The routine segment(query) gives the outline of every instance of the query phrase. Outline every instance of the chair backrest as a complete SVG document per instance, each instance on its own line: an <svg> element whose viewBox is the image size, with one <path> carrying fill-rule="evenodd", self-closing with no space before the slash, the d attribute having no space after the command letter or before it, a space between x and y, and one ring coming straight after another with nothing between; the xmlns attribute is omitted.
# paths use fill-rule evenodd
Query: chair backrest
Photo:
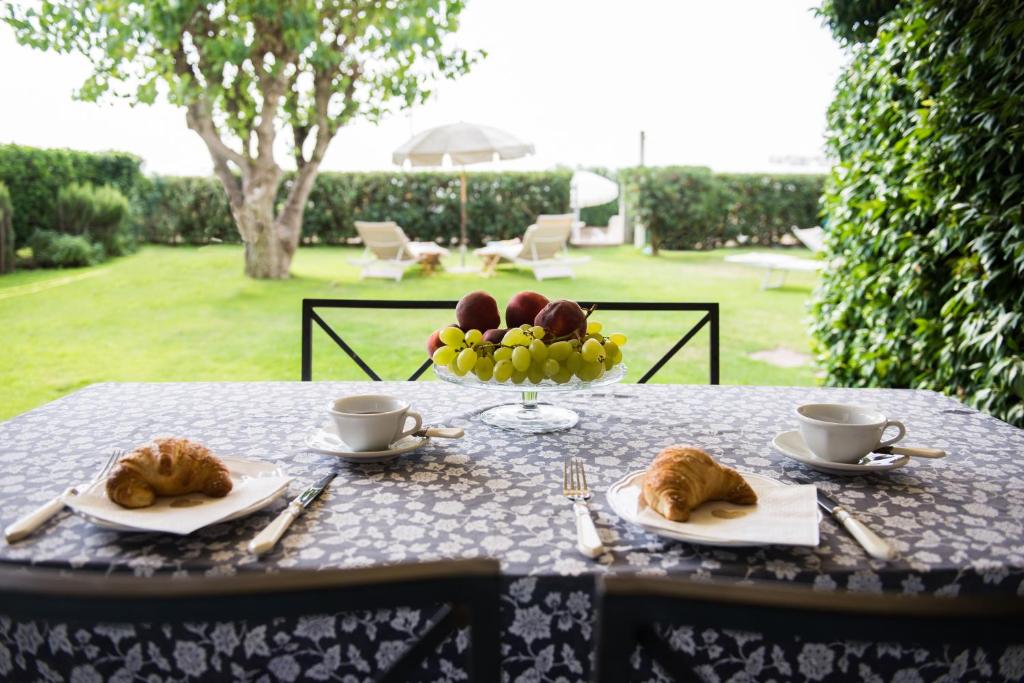
<svg viewBox="0 0 1024 683"><path fill-rule="evenodd" d="M499 562L481 559L449 561L342 570L285 570L274 573L243 572L233 576L174 577L167 575L139 577L84 570L67 573L38 567L27 570L0 569L0 616L14 620L73 625L86 628L108 624L156 624L173 627L185 624L275 620L390 608L435 609L424 632L375 680L400 682L410 680L422 663L447 637L468 626L470 638L468 669L472 679L481 683L499 680L500 661L499 638ZM45 648L36 655L45 660ZM255 662L246 660L250 669Z"/></svg>
<svg viewBox="0 0 1024 683"><path fill-rule="evenodd" d="M824 251L824 232L821 227L817 226L809 228L791 228L794 234L807 248L816 253Z"/></svg>
<svg viewBox="0 0 1024 683"><path fill-rule="evenodd" d="M523 238L522 249L518 258L530 260L543 260L555 258L559 253L565 249L571 234L573 219L572 213L563 215L539 215L535 223L527 228Z"/></svg>
<svg viewBox="0 0 1024 683"><path fill-rule="evenodd" d="M321 328L335 344L345 352L364 372L372 381L381 381L381 377L364 361L318 313L316 309L438 310L454 311L458 301L330 299L304 299L302 311L301 354L301 381L312 381L313 346L312 335L314 323ZM580 302L583 308L595 306L602 311L675 312L699 312L704 314L699 320L685 331L680 339L639 379L637 383L645 383L652 377L706 325L709 331L709 384L719 385L719 307L717 303L651 302ZM408 379L413 381L419 378L432 364L427 358Z"/></svg>
<svg viewBox="0 0 1024 683"><path fill-rule="evenodd" d="M404 260L414 258L408 248L409 240L400 226L393 221L375 222L355 221L355 227L366 248L380 260Z"/></svg>
<svg viewBox="0 0 1024 683"><path fill-rule="evenodd" d="M911 643L926 646L962 645L985 646L1024 644L1024 600L1019 598L979 599L815 591L812 587L769 584L756 585L630 575L601 577L598 584L597 683L626 683L637 645L676 681L706 680L693 670L707 665L696 648L673 642L671 626L691 628L694 635L710 631L762 633L766 641L799 639L822 643L842 641ZM849 664L850 676L858 669Z"/></svg>

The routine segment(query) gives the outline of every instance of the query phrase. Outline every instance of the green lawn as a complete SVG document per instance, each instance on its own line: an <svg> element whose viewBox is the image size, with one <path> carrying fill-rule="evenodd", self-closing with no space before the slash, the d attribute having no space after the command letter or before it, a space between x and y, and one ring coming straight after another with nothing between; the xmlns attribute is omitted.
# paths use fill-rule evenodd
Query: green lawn
<svg viewBox="0 0 1024 683"><path fill-rule="evenodd" d="M337 248L301 248L294 262L291 281L259 282L243 278L241 247L220 245L200 248L147 247L138 253L92 269L20 272L0 278L0 323L4 349L0 362L0 419L5 419L94 382L111 381L299 380L300 299L306 297L455 299L473 289L487 289L502 306L514 292L533 288L553 299L716 301L722 306L721 373L722 383L808 385L814 382L814 368L780 368L748 358L749 352L780 347L809 353L805 307L815 279L812 274L792 273L785 288L760 291L761 271L723 263L724 252L673 252L652 259L629 247L586 251L593 260L577 269L577 279L536 282L528 271L503 270L494 278L441 273L425 278L412 269L403 282L358 279L358 268L346 263L358 250ZM405 378L425 354L422 344L430 331L453 318L433 312L374 313L329 311L325 317L384 378ZM594 313L607 330L628 334L625 361L633 381L697 319L697 314ZM660 382L707 382L707 334L703 331L657 375ZM317 334L315 378L361 378L359 369L322 334Z"/></svg>

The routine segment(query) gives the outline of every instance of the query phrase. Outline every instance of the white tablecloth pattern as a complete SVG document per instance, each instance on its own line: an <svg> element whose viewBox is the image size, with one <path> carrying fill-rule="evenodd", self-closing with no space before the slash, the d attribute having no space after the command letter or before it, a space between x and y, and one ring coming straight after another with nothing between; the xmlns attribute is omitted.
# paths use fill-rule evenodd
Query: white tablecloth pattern
<svg viewBox="0 0 1024 683"><path fill-rule="evenodd" d="M487 556L500 558L506 579L503 600L505 674L509 681L578 681L590 675L593 576L610 571L800 582L825 590L1024 594L1024 432L931 391L618 384L590 394L559 395L553 399L580 412L580 425L567 433L527 436L492 429L475 417L482 408L508 400L506 396L439 383L263 382L258 383L96 384L0 425L0 511L4 524L73 484L89 480L112 447L129 447L161 434L199 438L218 453L277 461L296 477L288 498L333 467L340 473L327 492L292 528L273 554L256 560L244 546L286 503L241 520L212 527L185 538L153 534L123 534L100 529L75 516L66 516L26 542L0 546L0 562L113 571L216 574L296 568L354 567L414 560ZM338 615L275 628L241 624L195 625L195 631L176 632L162 650L139 627L109 633L0 621L0 676L26 672L47 654L64 655L64 640L77 640L79 674L160 680L206 673L256 680L318 679L323 674L360 681L400 650L426 615L404 611L377 614ZM627 473L644 467L661 447L675 443L696 443L730 466L787 480L792 474L813 479L898 547L902 559L888 564L869 559L847 533L826 517L819 548L712 549L659 539L617 519L602 498L605 487ZM839 479L815 473L773 451L767 443L776 432L794 427L793 407L811 400L868 404L907 424L908 442L942 448L950 454L944 460L920 460L885 476ZM400 395L424 415L424 423L466 426L466 439L439 441L392 464L355 466L304 449L304 436L322 421L330 398L366 392ZM724 658L719 637L675 631L674 647L708 656L708 679L751 669L784 677L785 668L822 681L853 665L851 652L809 642L776 651L754 639L729 638L734 654ZM561 494L561 461L566 454L584 458L595 495L591 508L610 552L594 563L576 553L572 510ZM967 671L1024 675L1024 651L1010 649L997 661L968 659ZM425 675L427 680L459 680L459 639ZM860 676L886 667L890 678L902 661L891 647L873 665L862 651ZM133 669L117 663L130 653Z"/></svg>

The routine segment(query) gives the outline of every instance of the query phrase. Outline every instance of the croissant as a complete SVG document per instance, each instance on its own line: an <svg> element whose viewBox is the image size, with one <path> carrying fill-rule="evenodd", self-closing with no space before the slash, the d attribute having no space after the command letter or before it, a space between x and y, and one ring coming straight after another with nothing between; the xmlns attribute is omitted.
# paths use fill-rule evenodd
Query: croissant
<svg viewBox="0 0 1024 683"><path fill-rule="evenodd" d="M201 493L214 497L225 497L231 490L233 485L227 467L202 444L183 438L159 438L148 444L140 446L120 459L106 480L106 490L108 498L120 506L128 508L139 508L152 505L157 496L169 496L193 493Z"/></svg>
<svg viewBox="0 0 1024 683"><path fill-rule="evenodd" d="M661 450L652 462L643 479L643 496L648 506L671 521L687 521L692 510L705 502L719 500L745 505L757 503L757 495L737 471L729 467L721 465L703 450L690 446L674 445Z"/></svg>

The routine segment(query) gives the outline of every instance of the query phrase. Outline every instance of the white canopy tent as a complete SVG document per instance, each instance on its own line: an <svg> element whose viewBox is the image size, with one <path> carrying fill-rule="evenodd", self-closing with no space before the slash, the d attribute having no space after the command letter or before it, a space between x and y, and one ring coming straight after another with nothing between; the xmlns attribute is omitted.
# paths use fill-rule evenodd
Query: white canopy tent
<svg viewBox="0 0 1024 683"><path fill-rule="evenodd" d="M619 187L617 183L601 175L586 170L577 170L570 179L571 199L572 207L578 221L578 211L583 208L605 204L617 199L619 195Z"/></svg>
<svg viewBox="0 0 1024 683"><path fill-rule="evenodd" d="M577 170L570 179L571 203L574 219L572 238L572 244L579 246L604 246L622 244L624 240L624 228L621 202L620 200L619 215L611 217L608 227L588 227L580 220L580 210L587 207L598 206L614 201L620 197L620 191L618 183L598 174L583 170Z"/></svg>
<svg viewBox="0 0 1024 683"><path fill-rule="evenodd" d="M447 156L451 163L461 167L460 207L460 243L461 265L464 269L467 242L466 221L467 181L464 165L500 160L515 159L534 153L534 145L520 140L511 134L496 128L463 122L428 129L416 135L393 152L393 162L398 165L410 164L414 166L441 166Z"/></svg>

